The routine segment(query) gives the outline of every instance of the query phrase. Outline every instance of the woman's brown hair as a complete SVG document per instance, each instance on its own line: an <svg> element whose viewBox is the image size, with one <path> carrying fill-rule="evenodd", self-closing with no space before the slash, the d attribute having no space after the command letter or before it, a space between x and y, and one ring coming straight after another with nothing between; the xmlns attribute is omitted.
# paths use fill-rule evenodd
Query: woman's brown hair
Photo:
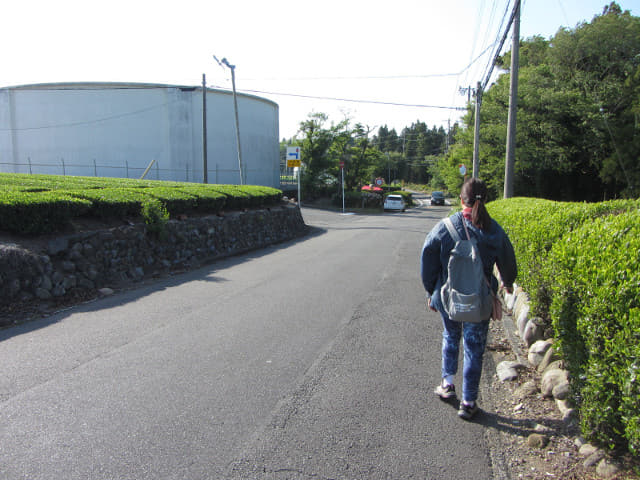
<svg viewBox="0 0 640 480"><path fill-rule="evenodd" d="M472 177L465 181L462 187L460 197L463 203L468 207L472 208L471 216L473 225L481 229L488 229L491 224L491 218L485 206L487 198L487 189L485 184L482 180Z"/></svg>

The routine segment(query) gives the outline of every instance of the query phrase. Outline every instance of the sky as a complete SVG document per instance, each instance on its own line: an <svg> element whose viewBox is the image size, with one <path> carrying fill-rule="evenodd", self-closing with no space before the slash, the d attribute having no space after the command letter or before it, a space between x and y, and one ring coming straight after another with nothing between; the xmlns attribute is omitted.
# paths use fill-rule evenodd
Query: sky
<svg viewBox="0 0 640 480"><path fill-rule="evenodd" d="M505 31L515 0L398 0L391 2L352 0L295 1L291 0L182 0L178 2L139 0L112 0L100 3L94 0L8 0L3 5L0 44L0 87L53 82L132 82L180 85L201 85L205 73L208 86L231 90L231 70L216 63L213 57L226 58L235 68L237 90L271 100L279 104L280 138L291 138L311 112L327 113L330 125L346 118L375 130L384 125L398 132L419 120L431 128L452 125L461 118L468 96L463 90L486 78L490 64ZM573 28L601 13L610 0L522 0L520 38L536 35L549 39L562 27ZM640 0L618 0L620 7L640 16ZM502 53L511 49L511 36L509 32Z"/></svg>

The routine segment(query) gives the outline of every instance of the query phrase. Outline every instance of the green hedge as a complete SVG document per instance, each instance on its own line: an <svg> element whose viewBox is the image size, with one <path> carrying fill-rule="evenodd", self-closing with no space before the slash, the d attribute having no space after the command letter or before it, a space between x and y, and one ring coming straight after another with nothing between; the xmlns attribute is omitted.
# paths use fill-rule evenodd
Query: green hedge
<svg viewBox="0 0 640 480"><path fill-rule="evenodd" d="M144 191L138 189L116 188L91 188L87 189L69 190L68 194L72 196L90 201L91 206L87 215L97 218L112 218L135 217L140 215L141 205L145 197Z"/></svg>
<svg viewBox="0 0 640 480"><path fill-rule="evenodd" d="M582 430L591 438L611 448L624 447L636 454L640 454L640 412L638 408L640 399L640 211L635 211L600 218L586 224L567 235L553 246L549 256L549 264L554 266L555 281L551 289L552 304L550 312L554 328L558 335L560 350L567 362L572 380L572 385L580 404Z"/></svg>
<svg viewBox="0 0 640 480"><path fill-rule="evenodd" d="M550 305L549 287L553 280L553 269L545 271L544 266L549 252L554 244L567 233L582 225L602 216L620 212L638 207L638 200L619 200L597 203L573 203L521 197L491 202L487 205L489 212L505 229L509 235L514 246L518 263L518 282L530 296L533 313L547 319Z"/></svg>
<svg viewBox="0 0 640 480"><path fill-rule="evenodd" d="M407 206L410 207L414 205L412 195L412 193L407 191L399 190L395 190L397 191L391 191L387 193L384 194L385 199L387 195L401 195L403 198Z"/></svg>
<svg viewBox="0 0 640 480"><path fill-rule="evenodd" d="M633 200L610 201L595 204L567 203L525 198L517 198L488 203L489 212L507 231L514 245L519 269L519 283L530 294L535 313L544 315L553 327L560 351L568 367L572 389L580 415L583 434L588 438L610 448L624 448L635 454L640 453L640 415L638 411L640 360L640 202Z"/></svg>
<svg viewBox="0 0 640 480"><path fill-rule="evenodd" d="M141 213L142 205L151 200L158 200L171 215L194 213L217 213L224 209L230 210L263 207L278 204L283 196L281 190L262 186L211 185L188 183L108 178L15 174L0 173L0 229L14 233L33 234L61 231L74 217L85 216L100 218L138 217Z"/></svg>
<svg viewBox="0 0 640 480"><path fill-rule="evenodd" d="M13 189L5 188L0 195L0 230L25 234L39 234L51 232L59 229L61 225L65 225L73 218L86 214L91 209L91 202L85 199L74 197L64 192L46 191L38 191L26 192Z"/></svg>

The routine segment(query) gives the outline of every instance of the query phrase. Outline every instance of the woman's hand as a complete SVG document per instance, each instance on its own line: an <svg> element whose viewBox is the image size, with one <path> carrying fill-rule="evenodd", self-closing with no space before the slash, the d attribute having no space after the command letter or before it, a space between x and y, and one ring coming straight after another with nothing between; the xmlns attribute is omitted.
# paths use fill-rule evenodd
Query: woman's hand
<svg viewBox="0 0 640 480"><path fill-rule="evenodd" d="M431 306L431 297L427 297L427 305L429 309L435 312L437 312L437 309Z"/></svg>

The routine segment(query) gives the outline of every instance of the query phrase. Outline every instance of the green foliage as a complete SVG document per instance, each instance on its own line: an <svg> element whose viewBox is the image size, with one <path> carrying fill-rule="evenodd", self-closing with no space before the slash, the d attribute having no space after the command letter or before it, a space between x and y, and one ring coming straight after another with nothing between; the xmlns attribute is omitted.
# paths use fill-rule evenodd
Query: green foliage
<svg viewBox="0 0 640 480"><path fill-rule="evenodd" d="M224 207L227 196L218 191L208 188L201 188L204 186L196 185L191 186L187 185L182 186L178 187L179 191L183 192L195 198L196 200L195 206L193 206L194 211L201 213L214 212L220 212Z"/></svg>
<svg viewBox="0 0 640 480"><path fill-rule="evenodd" d="M141 211L142 217L147 227L147 232L153 236L162 237L165 233L165 229L170 216L165 206L160 200L150 198L143 201Z"/></svg>
<svg viewBox="0 0 640 480"><path fill-rule="evenodd" d="M560 340L559 345L570 369L573 389L581 400L580 412L583 432L594 440L610 447L628 447L632 453L640 454L640 413L637 408L637 402L640 397L640 225L640 212L637 208L619 215L609 215L589 222L567 235L555 245L550 253L549 262L556 265L556 279L551 289L552 302L550 314Z"/></svg>
<svg viewBox="0 0 640 480"><path fill-rule="evenodd" d="M70 190L69 194L78 198L87 200L91 202L91 207L88 213L90 216L98 218L113 218L134 217L140 215L141 204L146 198L146 191L123 188L92 188L84 190Z"/></svg>
<svg viewBox="0 0 640 480"><path fill-rule="evenodd" d="M301 159L304 166L302 171L301 184L303 190L307 196L314 194L319 180L332 167L332 163L330 153L333 146L334 142L345 126L345 122L341 123L336 126L332 124L329 128L324 127L329 117L323 113L311 113L305 121L301 122L299 130L303 136L299 142L301 147Z"/></svg>
<svg viewBox="0 0 640 480"><path fill-rule="evenodd" d="M400 181L426 182L432 177L432 168L442 156L447 144L447 134L442 127L427 128L426 124L419 121L404 129L401 136L386 127L380 127L376 136L370 127L360 124L350 125L350 119L346 118L337 124L332 123L328 127L329 117L322 113L311 113L306 120L300 123L299 136L288 142L302 147L302 173L301 182L304 198L314 198L334 189L330 188L339 186L343 176L346 190L354 190L378 177L386 178L387 182ZM280 146L282 155L286 146L283 141ZM341 161L344 165L343 171L338 167Z"/></svg>
<svg viewBox="0 0 640 480"><path fill-rule="evenodd" d="M4 188L0 197L0 229L7 231L24 234L39 234L55 232L61 230L73 218L85 214L89 209L91 205L89 201L73 197L63 192L47 191L23 191L12 188Z"/></svg>
<svg viewBox="0 0 640 480"><path fill-rule="evenodd" d="M375 209L382 208L382 195L375 193L356 191L345 191L344 202L346 208L370 208ZM336 194L332 196L332 204L335 206L342 206L342 194Z"/></svg>
<svg viewBox="0 0 640 480"><path fill-rule="evenodd" d="M202 213L217 213L224 208L233 209L253 208L278 204L283 193L275 188L260 186L211 185L176 182L151 181L114 178L76 177L0 173L0 229L16 233L33 234L62 230L74 218L84 215L100 218L136 217L141 215L142 205L152 199L160 201L165 209L172 215L195 212Z"/></svg>
<svg viewBox="0 0 640 480"><path fill-rule="evenodd" d="M590 439L610 448L625 448L635 454L640 453L640 415L636 406L640 393L640 200L602 202L596 204L555 202L528 198L516 198L488 203L488 210L509 234L516 252L519 272L519 282L530 295L534 311L550 320L557 339L557 344L569 369L572 388L580 411L583 434Z"/></svg>
<svg viewBox="0 0 640 480"><path fill-rule="evenodd" d="M408 191L399 190L395 190L384 194L384 199L388 194L398 195L402 196L404 201L408 208L409 207L414 205L412 197L412 193Z"/></svg>
<svg viewBox="0 0 640 480"><path fill-rule="evenodd" d="M519 282L531 297L531 304L536 315L547 317L550 305L549 288L554 281L555 271L554 266L548 264L548 254L555 243L568 233L585 223L602 216L638 207L638 201L620 200L597 203L572 203L520 197L512 199L490 202L487 206L489 212L505 229L511 238L518 262Z"/></svg>
<svg viewBox="0 0 640 480"><path fill-rule="evenodd" d="M550 41L535 36L521 42L520 59L514 188L516 195L561 200L597 201L609 198L637 196L640 183L640 137L637 126L637 115L640 110L640 68L637 57L640 47L640 18L623 11L613 2L589 23L583 23L572 29L561 29ZM493 198L501 198L503 188L510 75L507 71L482 96L480 135L480 175L487 183ZM449 162L439 164L440 175L450 190L454 191L455 177L447 171L459 163L469 163L472 156L474 124L473 105L469 105L469 113L463 118L464 126L455 136L455 145L450 149ZM509 65L509 53L500 62L506 70Z"/></svg>

